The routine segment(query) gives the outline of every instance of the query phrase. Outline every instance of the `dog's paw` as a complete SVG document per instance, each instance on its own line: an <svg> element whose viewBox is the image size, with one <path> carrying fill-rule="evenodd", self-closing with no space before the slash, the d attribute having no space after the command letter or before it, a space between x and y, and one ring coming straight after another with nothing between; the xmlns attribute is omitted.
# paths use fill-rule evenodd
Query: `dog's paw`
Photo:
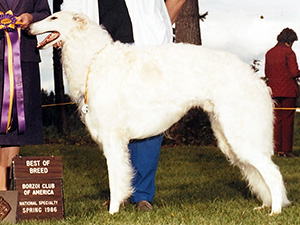
<svg viewBox="0 0 300 225"><path fill-rule="evenodd" d="M268 215L272 216L276 215L281 214L281 208L277 209L273 209L272 207L272 210L270 214ZM259 207L256 207L253 209L259 211L266 208L271 208L269 206L263 205ZM267 210L270 211L270 209Z"/></svg>
<svg viewBox="0 0 300 225"><path fill-rule="evenodd" d="M271 216L275 216L281 214L281 210L272 210L272 211L269 215Z"/></svg>
<svg viewBox="0 0 300 225"><path fill-rule="evenodd" d="M263 205L262 206L256 207L253 209L259 211L267 207L268 206Z"/></svg>

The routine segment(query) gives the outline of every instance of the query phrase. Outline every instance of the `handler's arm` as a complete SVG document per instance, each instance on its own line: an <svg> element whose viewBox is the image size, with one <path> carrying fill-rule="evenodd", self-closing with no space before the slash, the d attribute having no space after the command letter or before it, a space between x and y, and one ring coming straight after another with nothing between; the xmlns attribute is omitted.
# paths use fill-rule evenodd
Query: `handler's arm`
<svg viewBox="0 0 300 225"><path fill-rule="evenodd" d="M39 21L45 18L51 14L51 12L47 0L36 0L33 6L30 5L24 10L25 12L17 17L17 20L22 22L23 23L21 27L23 29L27 28L31 23Z"/></svg>
<svg viewBox="0 0 300 225"><path fill-rule="evenodd" d="M175 22L178 17L180 13L180 11L182 7L186 0L166 0L166 6L171 20L172 24Z"/></svg>
<svg viewBox="0 0 300 225"><path fill-rule="evenodd" d="M33 21L31 22L36 22L41 20L49 16L51 13L47 0L36 0L35 3L33 12L29 13L33 16Z"/></svg>

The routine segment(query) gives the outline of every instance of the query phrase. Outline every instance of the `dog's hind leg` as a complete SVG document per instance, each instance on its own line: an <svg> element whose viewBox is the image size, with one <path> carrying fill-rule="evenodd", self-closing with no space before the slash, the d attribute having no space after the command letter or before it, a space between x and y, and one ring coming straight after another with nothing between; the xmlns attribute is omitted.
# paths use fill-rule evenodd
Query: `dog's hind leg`
<svg viewBox="0 0 300 225"><path fill-rule="evenodd" d="M272 206L272 210L271 215L281 213L281 207L289 204L286 194L286 190L283 181L282 176L278 168L272 161L269 157L263 154L259 154L252 158L243 159L238 155L232 156L234 153L231 154L230 160L233 164L239 167L242 173L245 178L252 193L256 195L263 203L262 207L268 207ZM251 149L246 150L251 152Z"/></svg>
<svg viewBox="0 0 300 225"><path fill-rule="evenodd" d="M230 146L223 132L222 126L221 125L218 120L216 116L213 112L209 112L211 113L208 113L211 124L211 127L214 133L214 135L217 140L218 146L219 148L224 154L228 159L231 162L235 160L235 155L232 151Z"/></svg>
<svg viewBox="0 0 300 225"><path fill-rule="evenodd" d="M218 146L232 164L238 166L246 180L248 181L250 190L254 193L258 195L259 199L261 197L259 196L264 196L264 204L269 205L270 205L270 203L271 197L269 193L268 188L262 178L262 177L257 169L249 164L241 162L237 155L233 152L223 132L221 125L212 112L210 116L212 130L214 131L214 134L218 142ZM261 185L255 185L259 183ZM267 190L267 193L264 192Z"/></svg>
<svg viewBox="0 0 300 225"><path fill-rule="evenodd" d="M103 141L103 146L104 154L106 158L107 162L109 178L110 194L110 202L109 213L113 214L119 211L119 207L122 202L131 196L133 189L131 186L131 182L133 177L133 170L131 165L129 153L127 145L127 142L122 141L116 138L111 138Z"/></svg>
<svg viewBox="0 0 300 225"><path fill-rule="evenodd" d="M289 204L289 200L287 199L286 192L283 181L282 176L278 168L272 161L269 157L262 154L251 159L244 163L239 163L238 167L240 167L249 183L249 186L252 192L256 194L263 202L263 206L261 207L268 206L272 206L271 215L281 213L281 207Z"/></svg>
<svg viewBox="0 0 300 225"><path fill-rule="evenodd" d="M228 140L230 146L236 146L232 148L236 157L231 160L233 164L238 166L245 178L248 182L250 190L263 202L263 206L272 206L271 215L281 213L281 207L289 204L286 194L286 190L283 181L282 176L277 166L274 164L269 155L259 151L255 150L263 147L258 146L254 143L250 143L245 141L246 144L240 146L239 145L240 149L234 144L234 140Z"/></svg>
<svg viewBox="0 0 300 225"><path fill-rule="evenodd" d="M211 126L218 141L218 145L220 149L227 157L231 163L239 167L241 171L245 178L248 182L250 190L263 202L263 206L272 206L272 214L279 213L281 212L281 207L290 204L286 196L286 191L283 182L281 174L278 168L272 161L270 157L258 151L252 150L259 146L253 146L256 144L246 145L248 144L240 145L236 145L235 139L227 139L221 125L216 116L212 113L210 113ZM232 146L237 147L233 150ZM243 149L237 149L238 147Z"/></svg>

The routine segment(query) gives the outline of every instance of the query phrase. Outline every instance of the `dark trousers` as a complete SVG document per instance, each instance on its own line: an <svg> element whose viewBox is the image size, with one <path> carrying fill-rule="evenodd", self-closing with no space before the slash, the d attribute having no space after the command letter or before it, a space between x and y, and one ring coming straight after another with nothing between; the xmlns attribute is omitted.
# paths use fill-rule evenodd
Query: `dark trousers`
<svg viewBox="0 0 300 225"><path fill-rule="evenodd" d="M275 114L274 135L275 148L274 151L277 152L292 152L293 141L294 121L295 110L283 110L275 109ZM280 97L278 98L272 98L276 101L275 107L278 108L294 108L296 105L296 98Z"/></svg>

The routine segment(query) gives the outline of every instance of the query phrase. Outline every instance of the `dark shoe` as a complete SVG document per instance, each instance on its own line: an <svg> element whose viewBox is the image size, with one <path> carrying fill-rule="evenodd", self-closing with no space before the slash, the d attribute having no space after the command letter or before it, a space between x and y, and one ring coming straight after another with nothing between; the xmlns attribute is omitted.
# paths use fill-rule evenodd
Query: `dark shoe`
<svg viewBox="0 0 300 225"><path fill-rule="evenodd" d="M290 152L277 152L277 155L281 157L297 157L294 155Z"/></svg>
<svg viewBox="0 0 300 225"><path fill-rule="evenodd" d="M152 211L153 209L153 208L150 202L143 200L139 202L138 201L137 206L138 210L143 211Z"/></svg>
<svg viewBox="0 0 300 225"><path fill-rule="evenodd" d="M289 152L285 153L286 158L287 157L291 157L292 158L297 157L295 155Z"/></svg>

